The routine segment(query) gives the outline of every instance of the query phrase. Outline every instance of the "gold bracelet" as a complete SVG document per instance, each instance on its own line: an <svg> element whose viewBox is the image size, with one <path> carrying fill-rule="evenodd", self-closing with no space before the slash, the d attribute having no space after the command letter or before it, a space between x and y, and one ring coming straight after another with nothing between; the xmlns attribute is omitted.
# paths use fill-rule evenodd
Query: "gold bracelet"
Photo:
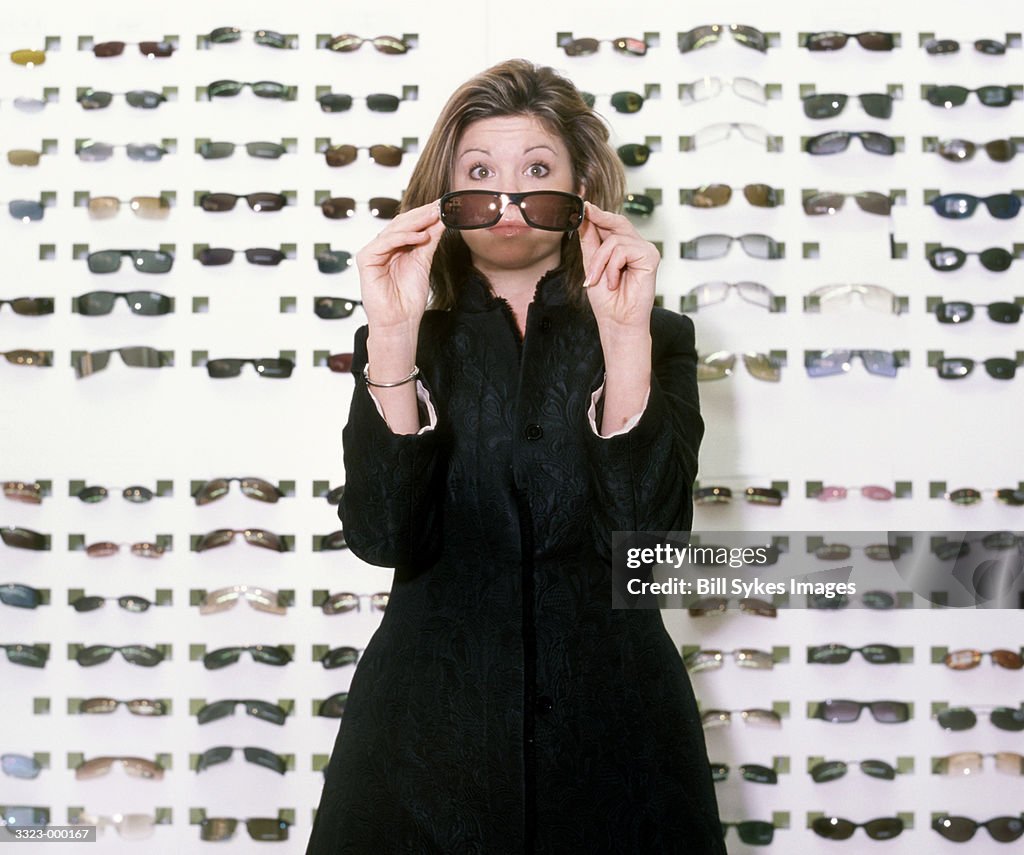
<svg viewBox="0 0 1024 855"><path fill-rule="evenodd" d="M396 382L387 383L374 381L369 378L368 371L369 363L367 362L364 366L362 374L365 381L369 386L383 388L390 388L399 386L412 381L418 377L420 372L418 366L414 365L412 371L404 378Z"/></svg>

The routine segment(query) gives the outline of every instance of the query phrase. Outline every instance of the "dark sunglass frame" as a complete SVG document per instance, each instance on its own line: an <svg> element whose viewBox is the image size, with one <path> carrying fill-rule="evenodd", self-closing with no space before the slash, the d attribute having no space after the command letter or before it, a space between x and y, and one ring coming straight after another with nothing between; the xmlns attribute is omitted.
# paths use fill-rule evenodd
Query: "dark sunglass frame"
<svg viewBox="0 0 1024 855"><path fill-rule="evenodd" d="M858 138L867 152L887 156L895 155L896 149L896 140L889 136L875 131L862 132L858 131L830 131L808 138L805 143L804 150L808 153L814 155L824 155L837 154L847 151L852 138Z"/></svg>
<svg viewBox="0 0 1024 855"><path fill-rule="evenodd" d="M856 33L849 33L834 31L823 31L806 34L805 47L810 51L830 51L845 48L850 38L854 38L863 49L873 51L892 51L895 46L894 33L879 31L867 31Z"/></svg>
<svg viewBox="0 0 1024 855"><path fill-rule="evenodd" d="M973 838L979 828L984 827L996 842L1011 842L1020 838L1024 832L1024 813L1017 816L1001 816L992 818L986 821L980 821L961 816L940 815L932 821L932 828L943 837L954 842L966 842Z"/></svg>
<svg viewBox="0 0 1024 855"><path fill-rule="evenodd" d="M983 106L1001 108L1010 106L1014 100L1013 90L1009 86L995 85L984 86L973 89L957 85L931 86L925 93L925 100L934 106L943 107L947 109L964 105L971 93L977 94L979 101Z"/></svg>
<svg viewBox="0 0 1024 855"><path fill-rule="evenodd" d="M1021 197L1013 193L1002 193L981 197L967 193L950 193L937 196L928 203L939 216L950 219L961 219L971 217L980 204L984 205L991 216L997 219L1010 219L1016 217L1020 210L1022 203Z"/></svg>
<svg viewBox="0 0 1024 855"><path fill-rule="evenodd" d="M102 274L117 272L121 268L122 260L126 255L132 259L132 269L142 273L167 273L173 268L174 257L171 253L160 250L120 249L108 249L88 253L86 258L89 271L93 273Z"/></svg>
<svg viewBox="0 0 1024 855"><path fill-rule="evenodd" d="M825 760L817 763L809 769L809 773L814 783L827 783L845 776L851 766L858 767L862 772L870 777L883 780L894 780L897 773L896 769L889 763L874 758L860 761Z"/></svg>
<svg viewBox="0 0 1024 855"><path fill-rule="evenodd" d="M845 699L830 699L818 703L815 712L811 717L834 723L850 723L858 721L864 709L868 709L874 719L881 724L892 724L908 722L911 717L910 705L905 702L885 700L867 702ZM878 716L883 711L882 718Z"/></svg>
<svg viewBox="0 0 1024 855"><path fill-rule="evenodd" d="M198 724L204 724L234 715L238 705L242 703L246 714L262 721L279 725L284 725L288 714L282 707L269 702L257 699L226 699L207 703L196 712Z"/></svg>
<svg viewBox="0 0 1024 855"><path fill-rule="evenodd" d="M236 254L242 253L248 263L260 266L275 266L281 263L286 257L285 253L280 250L271 248L251 248L243 250L236 250L228 248L204 247L195 258L204 266L222 266L232 262Z"/></svg>
<svg viewBox="0 0 1024 855"><path fill-rule="evenodd" d="M195 771L198 773L218 764L224 763L231 759L237 749L242 751L245 760L250 763L261 766L282 775L286 774L287 766L285 759L280 755L263 748L250 746L238 748L231 746L215 746L204 751L197 756Z"/></svg>
<svg viewBox="0 0 1024 855"><path fill-rule="evenodd" d="M677 45L680 52L684 53L699 49L719 41L727 31L738 44L765 53L768 47L766 35L761 31L753 27L738 24L722 25L703 25L684 32L679 32L677 36Z"/></svg>
<svg viewBox="0 0 1024 855"><path fill-rule="evenodd" d="M141 645L131 645L117 646L100 644L80 647L75 656L75 660L83 667L90 667L104 663L110 660L115 652L119 652L125 660L131 664L146 667L153 667L161 663L164 659L164 654L158 649Z"/></svg>
<svg viewBox="0 0 1024 855"><path fill-rule="evenodd" d="M208 670L216 670L238 662L242 653L247 652L252 655L254 662L276 666L284 666L292 661L291 654L284 648L278 645L251 645L249 646L233 646L221 648L207 652L203 658L204 667Z"/></svg>
<svg viewBox="0 0 1024 855"><path fill-rule="evenodd" d="M209 480L200 485L192 494L197 505L205 505L224 497L230 490L230 482L238 481L241 493L249 498L266 503L275 503L285 495L277 486L263 479L250 476L222 476Z"/></svg>
<svg viewBox="0 0 1024 855"><path fill-rule="evenodd" d="M875 118L886 119L891 118L893 110L893 97L886 93L862 93L855 96L839 93L817 93L802 97L804 115L812 119L821 119L834 117L843 112L850 97L856 97L865 113Z"/></svg>
<svg viewBox="0 0 1024 855"><path fill-rule="evenodd" d="M867 836L874 840L887 840L892 839L900 835L905 827L903 820L898 817L882 817L873 819L863 823L855 823L850 820L831 816L822 816L815 819L812 823L812 827L816 834L827 839L838 840L843 840L851 838L857 828L863 828Z"/></svg>
<svg viewBox="0 0 1024 855"><path fill-rule="evenodd" d="M508 205L516 205L524 221L529 227L540 230L572 233L582 224L584 217L584 203L580 196L568 192L547 190L512 193L484 190L463 190L446 193L442 196L439 203L441 220L449 229L468 230L491 228L499 223ZM531 215L529 203L531 199L539 203L558 204L559 210L541 212L547 215L543 221ZM475 211L476 215L470 218L468 214L474 213L463 208L463 202L470 204L475 201L485 202L489 198L493 201L486 209ZM489 210L493 215L484 217Z"/></svg>
<svg viewBox="0 0 1024 855"><path fill-rule="evenodd" d="M275 212L280 210L288 205L287 197L283 194L279 193L259 192L247 194L236 194L223 192L205 193L199 198L199 206L209 212L226 212L234 209L239 199L245 199L250 208L256 213Z"/></svg>

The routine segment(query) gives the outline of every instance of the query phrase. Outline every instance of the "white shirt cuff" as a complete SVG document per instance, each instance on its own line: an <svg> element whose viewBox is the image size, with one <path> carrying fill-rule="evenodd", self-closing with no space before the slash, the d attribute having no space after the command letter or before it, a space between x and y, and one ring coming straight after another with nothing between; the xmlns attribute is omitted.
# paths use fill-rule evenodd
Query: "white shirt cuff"
<svg viewBox="0 0 1024 855"><path fill-rule="evenodd" d="M426 411L427 417L427 424L423 426L417 431L417 436L435 428L437 421L436 411L431 401L429 392L420 380L416 380L416 388L417 398ZM377 409L382 419L387 425L387 421L380 403L374 395L371 387L368 385L367 390Z"/></svg>
<svg viewBox="0 0 1024 855"><path fill-rule="evenodd" d="M646 409L650 393L650 387L645 396L641 410L627 421L621 428L607 435L601 434L596 423L596 406L604 391L604 380L601 384L592 394L590 406L588 410L588 418L590 426L596 435L603 438L609 438L626 433L636 426Z"/></svg>

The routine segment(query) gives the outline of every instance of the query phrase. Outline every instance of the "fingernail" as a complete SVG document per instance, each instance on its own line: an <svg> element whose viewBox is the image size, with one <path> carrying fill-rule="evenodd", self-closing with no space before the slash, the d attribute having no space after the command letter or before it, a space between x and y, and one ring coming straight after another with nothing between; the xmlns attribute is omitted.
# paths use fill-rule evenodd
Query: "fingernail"
<svg viewBox="0 0 1024 855"><path fill-rule="evenodd" d="M590 282L589 277L588 277L584 279L581 288L586 289L590 287Z"/></svg>

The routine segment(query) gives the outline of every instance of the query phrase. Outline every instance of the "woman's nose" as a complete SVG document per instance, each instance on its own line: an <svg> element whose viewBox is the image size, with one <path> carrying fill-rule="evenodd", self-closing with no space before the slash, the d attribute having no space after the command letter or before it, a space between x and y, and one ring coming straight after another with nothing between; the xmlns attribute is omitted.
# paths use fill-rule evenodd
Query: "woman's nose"
<svg viewBox="0 0 1024 855"><path fill-rule="evenodd" d="M525 224L519 205L511 202L507 202L504 209L500 222L508 224Z"/></svg>

